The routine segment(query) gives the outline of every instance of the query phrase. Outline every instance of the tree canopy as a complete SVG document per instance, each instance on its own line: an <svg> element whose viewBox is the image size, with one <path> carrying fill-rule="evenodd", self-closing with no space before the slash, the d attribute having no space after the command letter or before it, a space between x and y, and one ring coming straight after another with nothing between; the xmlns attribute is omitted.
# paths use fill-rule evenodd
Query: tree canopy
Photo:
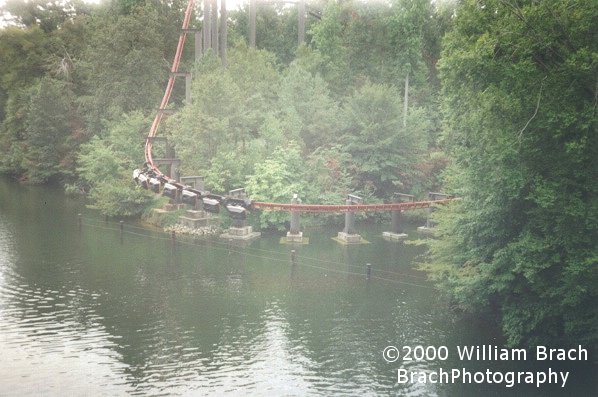
<svg viewBox="0 0 598 397"><path fill-rule="evenodd" d="M573 344L595 343L598 332L598 310L595 303L598 299L598 184L598 141L596 111L598 65L597 38L593 25L598 13L596 3L581 1L522 1L515 3L499 0L482 1L466 1L459 7L452 31L445 37L444 51L440 61L440 76L444 86L442 96L445 125L443 137L453 163L446 179L448 189L463 198L458 204L442 211L438 217L440 238L434 242L428 269L463 309L476 312L492 310L512 345L543 343L556 340Z"/></svg>

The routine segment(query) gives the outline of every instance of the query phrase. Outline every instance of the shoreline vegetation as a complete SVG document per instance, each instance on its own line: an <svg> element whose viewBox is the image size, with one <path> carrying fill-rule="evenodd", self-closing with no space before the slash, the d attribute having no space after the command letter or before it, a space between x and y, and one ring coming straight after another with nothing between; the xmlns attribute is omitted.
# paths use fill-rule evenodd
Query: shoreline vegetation
<svg viewBox="0 0 598 397"><path fill-rule="evenodd" d="M422 267L457 312L492 316L510 346L598 347L598 183L598 141L597 126L598 70L597 3L580 0L464 1L393 0L388 3L321 0L307 3L314 11L306 20L305 43L297 47L297 9L269 4L259 8L255 49L247 44L248 6L228 12L228 47L226 64L210 49L195 63L192 45L186 46L181 70L192 72L191 101L185 101L184 83L175 87L171 114L158 132L171 146L155 144L155 157L167 157L174 150L181 161L181 175L205 175L206 189L219 193L244 186L250 198L261 201L289 202L295 192L306 203L340 204L348 193L359 195L368 203L389 201L397 191L424 198L428 191L443 191L462 199L435 212L436 233ZM60 184L70 194L84 194L92 206L108 217L147 218L164 200L136 186L130 175L144 163L143 145L168 75L168 60L173 58L185 1L117 0L96 3L35 1L7 1L0 11L6 22L0 30L0 172L31 184ZM284 228L288 214L264 212L250 220L261 229ZM199 4L192 25L201 28L201 8Z"/></svg>

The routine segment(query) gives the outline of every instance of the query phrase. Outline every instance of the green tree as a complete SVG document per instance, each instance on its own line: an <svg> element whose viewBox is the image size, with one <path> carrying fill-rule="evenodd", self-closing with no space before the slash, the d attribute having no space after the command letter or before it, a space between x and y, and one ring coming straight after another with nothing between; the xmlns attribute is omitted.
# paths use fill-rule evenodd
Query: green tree
<svg viewBox="0 0 598 397"><path fill-rule="evenodd" d="M210 167L212 159L222 150L228 151L241 148L246 138L244 101L240 89L230 74L223 71L215 57L211 56L205 56L204 63L193 83L192 95L193 99L192 103L185 105L178 114L169 119L167 124L168 132L175 144L177 154L183 161L183 172L192 174L206 171ZM230 62L234 63L234 55L231 53Z"/></svg>
<svg viewBox="0 0 598 397"><path fill-rule="evenodd" d="M304 194L304 202L309 203L338 204L342 204L348 193L358 193L359 187L354 185L353 175L357 173L356 167L350 155L339 145L329 147L321 147L312 152L305 162L306 184L309 187Z"/></svg>
<svg viewBox="0 0 598 397"><path fill-rule="evenodd" d="M106 136L101 138L97 136L81 146L77 163L79 176L85 182L87 187L92 186L100 182L110 182L113 178L123 175L129 179L133 169L137 168L144 162L143 149L144 138L147 134L149 121L140 111L121 116L121 120L113 122L109 126Z"/></svg>
<svg viewBox="0 0 598 397"><path fill-rule="evenodd" d="M331 97L325 81L318 75L314 76L309 71L294 63L287 69L283 79L280 92L281 120L286 130L290 132L290 135L301 140L309 151L321 146L333 144L339 140L341 131L340 118L340 109L337 103Z"/></svg>
<svg viewBox="0 0 598 397"><path fill-rule="evenodd" d="M45 60L48 55L48 37L42 30L36 27L28 29L22 29L14 27L8 27L0 31L0 83L0 123L9 113L5 112L5 108L11 95L20 96L18 91L30 86L45 73Z"/></svg>
<svg viewBox="0 0 598 397"><path fill-rule="evenodd" d="M410 96L421 105L430 99L429 82L431 72L435 74L434 63L427 69L424 54L435 59L438 49L434 40L442 31L434 31L426 28L435 12L429 0L395 0L390 5L380 2L362 2L358 1L330 2L324 10L321 21L312 25L311 31L313 35L312 44L318 55L312 58L310 62L329 84L332 90L340 97L350 94L356 85L360 85L366 80L381 84L402 85L408 73L414 94Z"/></svg>
<svg viewBox="0 0 598 397"><path fill-rule="evenodd" d="M97 209L105 216L116 217L132 217L139 216L152 201L153 197L149 195L147 191L137 187L131 186L132 182L120 178L110 182L99 182L90 194L90 198L93 204L89 207Z"/></svg>
<svg viewBox="0 0 598 397"><path fill-rule="evenodd" d="M226 72L233 80L240 91L241 98L243 102L243 110L244 118L240 121L247 137L258 137L260 128L265 119L272 111L279 97L280 83L281 78L275 56L270 51L251 49L242 43L230 50L228 66Z"/></svg>
<svg viewBox="0 0 598 397"><path fill-rule="evenodd" d="M354 85L355 81L354 75L356 71L352 71L350 67L348 47L343 39L350 15L348 4L344 6L339 3L331 3L324 9L322 19L310 29L313 36L312 42L316 53L312 54L301 51L304 59L307 55L310 59L306 62L327 81L335 94L341 96L345 94L348 88Z"/></svg>
<svg viewBox="0 0 598 397"><path fill-rule="evenodd" d="M77 64L84 82L84 95L79 96L80 107L85 115L87 128L93 134L100 134L104 129L105 123L118 118L122 114L137 110L152 114L158 106L169 73L169 61L165 59L172 59L172 49L177 41L168 27L175 23L172 19L173 10L147 2L132 9L130 13L124 15L116 14L104 10L95 14L89 23L92 34L88 37L87 49Z"/></svg>
<svg viewBox="0 0 598 397"><path fill-rule="evenodd" d="M305 197L305 192L309 189L305 183L304 174L305 167L301 158L301 152L298 146L292 142L278 148L263 162L256 164L255 171L253 175L248 176L246 183L246 190L249 196L256 201L283 202L289 202L295 192L301 197ZM288 217L288 213L274 212L264 212L260 214L260 224L262 228L277 226L279 227L284 224Z"/></svg>
<svg viewBox="0 0 598 397"><path fill-rule="evenodd" d="M57 178L72 170L74 164L73 151L77 144L71 140L72 94L64 82L48 78L42 78L38 86L34 88L25 119L25 132L24 137L26 150L24 154L23 165L26 170L26 176L28 180L34 183L46 182Z"/></svg>
<svg viewBox="0 0 598 397"><path fill-rule="evenodd" d="M73 18L77 15L86 14L91 11L91 6L79 0L56 1L52 0L30 0L26 1L18 0L7 0L0 10L6 20L28 28L36 26L40 27L45 32L50 32L56 30L66 21Z"/></svg>
<svg viewBox="0 0 598 397"><path fill-rule="evenodd" d="M138 216L153 199L153 194L136 186L131 177L133 169L137 168L144 162L142 145L150 121L137 111L127 115L123 115L120 121L111 123L105 136L101 138L97 136L82 145L77 161L77 170L80 180L76 190L83 190L88 192L93 207L98 209L106 216ZM70 190L75 189L71 185Z"/></svg>
<svg viewBox="0 0 598 397"><path fill-rule="evenodd" d="M263 49L275 54L276 60L282 64L288 65L294 60L296 51L298 44L297 40L298 36L297 6L290 7L282 3L276 4L261 4L258 0L257 4L256 21L256 48ZM243 9L229 11L231 23L231 35L234 41L238 41L249 42L248 34L249 30L249 5L248 1ZM306 19L306 32L308 32L310 25L315 21L308 16ZM309 41L310 37L306 33L306 40Z"/></svg>
<svg viewBox="0 0 598 397"><path fill-rule="evenodd" d="M262 50L249 49L244 45L229 51L228 68L223 69L214 55L210 53L203 57L196 70L192 91L192 102L184 106L179 113L170 118L166 124L167 129L178 155L182 160L182 171L187 174L205 174L208 188L217 190L238 187L233 185L243 182L246 176L252 173L254 164L262 159L261 155L265 153L262 133L268 134L272 130L264 127L266 120L271 120L277 98L279 75L274 66L274 58L272 54Z"/></svg>
<svg viewBox="0 0 598 397"><path fill-rule="evenodd" d="M15 176L19 176L23 175L25 171L23 163L24 154L26 149L25 144L25 132L26 126L25 121L28 113L30 100L32 94L32 90L21 88L23 89L13 90L6 104L6 117L0 127L0 148L2 155L0 158L0 166L3 173Z"/></svg>
<svg viewBox="0 0 598 397"><path fill-rule="evenodd" d="M1 162L3 171L27 179L32 182L43 182L56 177L68 175L72 172L74 153L77 145L84 137L84 129L77 110L74 105L78 81L73 61L80 52L81 45L75 44L85 31L84 24L79 20L67 20L60 29L46 33L36 26L25 28L9 27L0 31L0 123L0 146L3 154ZM59 162L50 156L63 156ZM53 141L63 139L62 144ZM61 149L51 153L59 145ZM42 146L49 144L47 150Z"/></svg>
<svg viewBox="0 0 598 397"><path fill-rule="evenodd" d="M401 102L396 88L377 84L366 84L349 99L344 107L344 125L347 126L342 138L345 150L350 154L358 172L358 186L374 189L378 197L388 196L399 188L404 190L403 186L407 185L415 170L414 164L421 160L420 156L424 153L426 145L425 134L427 126L424 117L413 118L409 124L409 128L403 126L403 119Z"/></svg>
<svg viewBox="0 0 598 397"><path fill-rule="evenodd" d="M443 102L446 127L444 138L454 162L446 179L449 189L462 197L461 201L439 212L439 240L433 242L428 268L432 276L463 310L495 313L511 346L544 343L598 345L598 271L598 184L598 135L596 131L596 106L598 66L597 34L594 28L598 10L595 2L553 0L545 2L488 0L483 2L466 1L458 8L453 30L447 36L440 70L443 81Z"/></svg>

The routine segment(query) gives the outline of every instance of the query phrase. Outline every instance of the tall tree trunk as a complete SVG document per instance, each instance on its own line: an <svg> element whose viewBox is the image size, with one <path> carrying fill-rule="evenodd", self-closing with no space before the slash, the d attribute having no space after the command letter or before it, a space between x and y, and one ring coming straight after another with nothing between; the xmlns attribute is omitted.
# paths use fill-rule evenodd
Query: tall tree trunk
<svg viewBox="0 0 598 397"><path fill-rule="evenodd" d="M203 52L207 51L211 46L211 11L210 13L211 5L211 0L204 0L204 14L202 27L203 33Z"/></svg>
<svg viewBox="0 0 598 397"><path fill-rule="evenodd" d="M408 71L405 80L404 104L403 125L403 127L406 127L407 123L408 102L409 79L409 73Z"/></svg>
<svg viewBox="0 0 598 397"><path fill-rule="evenodd" d="M298 46L299 46L305 42L305 14L306 10L305 5L305 0L299 0L298 5Z"/></svg>
<svg viewBox="0 0 598 397"><path fill-rule="evenodd" d="M211 25L211 42L212 40L211 46L215 54L218 55L218 13L217 0L211 0L211 16L212 20Z"/></svg>
<svg viewBox="0 0 598 397"><path fill-rule="evenodd" d="M221 12L220 19L221 17L220 26L220 55L222 62L222 64L225 68L227 65L227 17L226 0L221 0Z"/></svg>
<svg viewBox="0 0 598 397"><path fill-rule="evenodd" d="M256 10L257 4L256 0L250 0L249 7L249 44L251 48L256 48Z"/></svg>

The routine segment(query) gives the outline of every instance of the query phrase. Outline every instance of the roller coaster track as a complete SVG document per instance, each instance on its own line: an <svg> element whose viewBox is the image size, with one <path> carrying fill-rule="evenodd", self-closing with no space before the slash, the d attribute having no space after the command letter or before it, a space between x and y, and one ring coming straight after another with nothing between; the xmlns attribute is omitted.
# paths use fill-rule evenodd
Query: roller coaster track
<svg viewBox="0 0 598 397"><path fill-rule="evenodd" d="M145 157L147 165L153 169L158 176L163 176L158 167L154 165L152 154L153 139L156 135L163 116L163 112L169 103L179 67L188 29L194 3L194 0L189 0L185 12L180 35L174 59L172 64L170 76L158 111L151 126L145 145ZM177 183L171 180L170 183Z"/></svg>
<svg viewBox="0 0 598 397"><path fill-rule="evenodd" d="M400 210L401 211L428 208L437 205L447 204L455 199L451 198L449 199L435 200L382 204L361 204L339 205L302 204L290 204L259 202L252 202L252 208L264 210L289 211L294 211L312 213L334 212L338 213L347 212L369 212L392 211Z"/></svg>
<svg viewBox="0 0 598 397"><path fill-rule="evenodd" d="M190 188L163 174L154 163L152 154L153 142L163 117L164 111L168 106L177 75L193 9L194 0L188 0L183 20L182 27L170 73L169 79L159 108L154 119L145 143L145 167L148 173L154 176L164 183L169 183L179 190L194 193L198 198L207 197L215 199L221 204L226 204L227 197L215 195ZM247 200L243 206L249 209L277 211L292 211L314 213L370 212L375 211L398 211L411 210L431 207L435 205L446 204L455 199L447 197L447 199L385 204L360 204L336 205L314 204L297 204L262 202Z"/></svg>

